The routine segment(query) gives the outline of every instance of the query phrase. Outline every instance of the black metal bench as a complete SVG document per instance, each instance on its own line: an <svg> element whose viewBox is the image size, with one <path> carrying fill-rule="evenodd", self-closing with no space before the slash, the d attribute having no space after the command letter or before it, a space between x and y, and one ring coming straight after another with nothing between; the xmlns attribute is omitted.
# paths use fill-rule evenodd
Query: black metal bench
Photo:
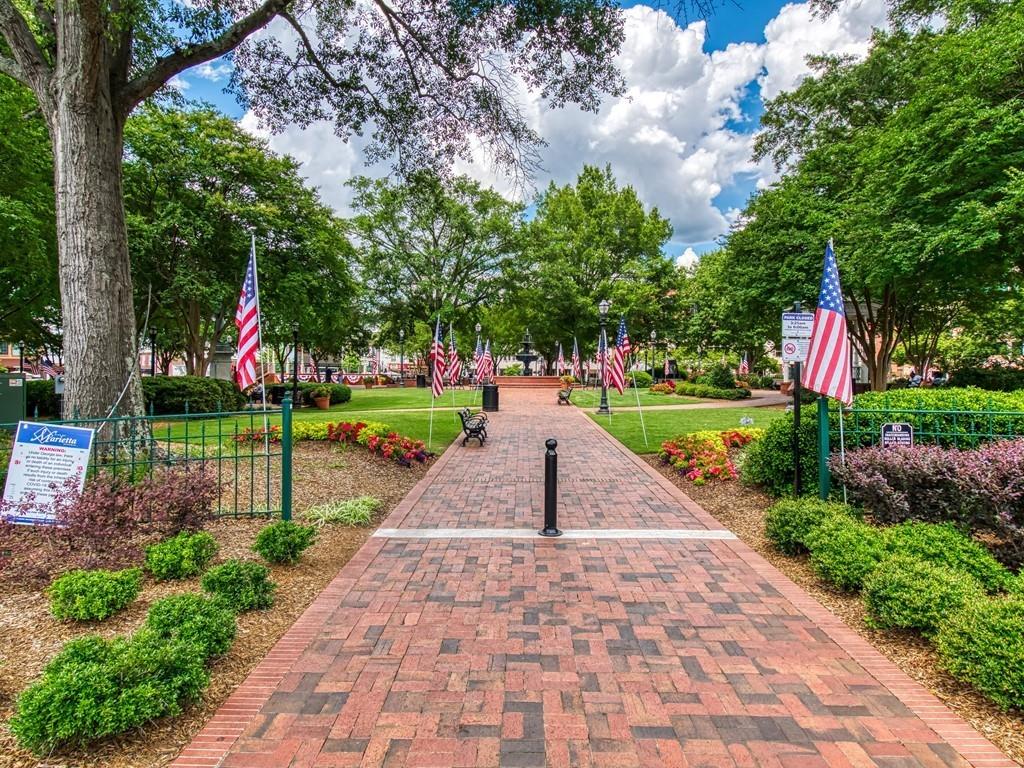
<svg viewBox="0 0 1024 768"><path fill-rule="evenodd" d="M487 438L487 418L485 414L481 413L472 414L468 408L459 411L459 416L462 423L462 428L465 435L461 445L465 445L470 438L476 438L482 446Z"/></svg>
<svg viewBox="0 0 1024 768"><path fill-rule="evenodd" d="M574 388L572 384L567 387L559 390L557 405L567 405L571 404L570 400L572 392Z"/></svg>

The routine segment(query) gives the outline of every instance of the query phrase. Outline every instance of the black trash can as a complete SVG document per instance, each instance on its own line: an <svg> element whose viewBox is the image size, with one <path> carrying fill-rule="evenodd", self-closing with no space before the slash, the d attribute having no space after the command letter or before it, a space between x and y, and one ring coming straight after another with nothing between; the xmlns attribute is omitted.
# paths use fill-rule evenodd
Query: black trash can
<svg viewBox="0 0 1024 768"><path fill-rule="evenodd" d="M425 374L419 373L416 376L416 388L427 388L427 379Z"/></svg>
<svg viewBox="0 0 1024 768"><path fill-rule="evenodd" d="M485 384L482 388L482 409L486 412L497 412L499 409L499 397L498 386L495 384Z"/></svg>

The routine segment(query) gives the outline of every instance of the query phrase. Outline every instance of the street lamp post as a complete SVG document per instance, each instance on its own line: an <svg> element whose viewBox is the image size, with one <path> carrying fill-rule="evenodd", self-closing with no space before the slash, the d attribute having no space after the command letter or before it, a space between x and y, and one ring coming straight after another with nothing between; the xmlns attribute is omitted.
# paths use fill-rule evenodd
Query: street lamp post
<svg viewBox="0 0 1024 768"><path fill-rule="evenodd" d="M652 381L655 377L656 355L656 344L657 334L656 330L652 330L650 334L651 346L650 345L651 355L651 361L650 372L652 376Z"/></svg>
<svg viewBox="0 0 1024 768"><path fill-rule="evenodd" d="M297 323L292 326L293 348L293 370L292 401L295 407L299 404L298 396L298 363L299 349L298 345L299 341L299 327Z"/></svg>
<svg viewBox="0 0 1024 768"><path fill-rule="evenodd" d="M482 325L478 321L475 325L475 331L477 336L477 340L476 349L481 349L481 337ZM476 383L477 385L482 386L484 382L477 380ZM473 375L475 376L475 371L472 371Z"/></svg>
<svg viewBox="0 0 1024 768"><path fill-rule="evenodd" d="M24 374L25 367L24 366L24 351L25 343L23 340L19 342L19 373Z"/></svg>
<svg viewBox="0 0 1024 768"><path fill-rule="evenodd" d="M606 324L610 303L608 300L604 299L599 303L599 310L601 343L604 351L602 355L600 372L601 382L601 395L600 404L597 413L603 415L611 413L608 402L605 371L607 364L608 351L606 335Z"/></svg>
<svg viewBox="0 0 1024 768"><path fill-rule="evenodd" d="M405 333L404 329L399 329L400 347L400 381L404 387L404 343Z"/></svg>
<svg viewBox="0 0 1024 768"><path fill-rule="evenodd" d="M150 348L150 377L155 377L156 338L157 334L155 330L151 330L149 334Z"/></svg>

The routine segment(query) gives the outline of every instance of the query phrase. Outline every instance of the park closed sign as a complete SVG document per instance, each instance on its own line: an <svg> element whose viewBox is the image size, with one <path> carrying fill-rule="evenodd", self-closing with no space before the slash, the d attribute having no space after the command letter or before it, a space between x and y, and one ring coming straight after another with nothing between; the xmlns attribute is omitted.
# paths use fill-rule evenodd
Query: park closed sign
<svg viewBox="0 0 1024 768"><path fill-rule="evenodd" d="M61 426L21 421L18 426L12 448L3 500L17 509L17 513L7 518L11 522L27 524L49 523L53 521L52 503L55 497L70 481L81 491L84 485L95 430L85 428Z"/></svg>
<svg viewBox="0 0 1024 768"><path fill-rule="evenodd" d="M803 363L806 359L808 353L815 315L811 313L801 312L783 312L782 317L782 342L780 350L783 362L796 362Z"/></svg>

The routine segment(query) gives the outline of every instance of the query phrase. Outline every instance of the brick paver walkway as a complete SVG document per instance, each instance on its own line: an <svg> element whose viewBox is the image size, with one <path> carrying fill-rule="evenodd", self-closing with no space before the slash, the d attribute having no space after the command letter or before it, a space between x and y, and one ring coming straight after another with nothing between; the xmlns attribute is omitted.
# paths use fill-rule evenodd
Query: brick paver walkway
<svg viewBox="0 0 1024 768"><path fill-rule="evenodd" d="M486 448L452 446L383 525L384 530L362 548L175 762L178 767L298 768L338 766L553 766L717 766L797 768L819 766L1013 766L1000 752L690 500L576 409L553 406L554 392L506 391ZM527 529L541 526L543 441L550 436L559 439L561 527L581 533L598 529L644 529L645 537L545 539L487 535L487 529ZM442 529L472 529L475 538Z"/></svg>

